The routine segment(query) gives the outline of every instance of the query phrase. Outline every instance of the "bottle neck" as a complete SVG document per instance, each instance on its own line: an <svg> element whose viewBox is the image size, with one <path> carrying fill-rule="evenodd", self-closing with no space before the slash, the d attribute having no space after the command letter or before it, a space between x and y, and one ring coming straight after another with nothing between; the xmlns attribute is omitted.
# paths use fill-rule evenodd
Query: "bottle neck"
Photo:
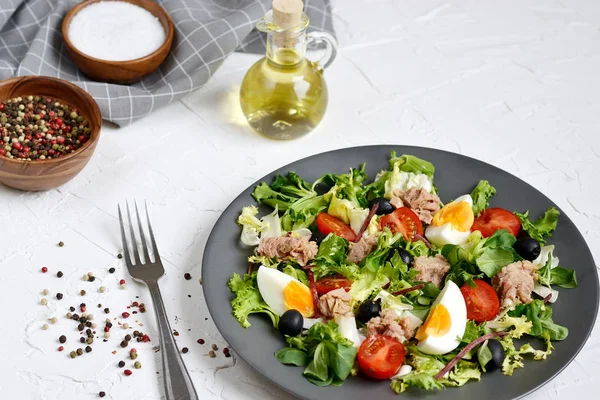
<svg viewBox="0 0 600 400"><path fill-rule="evenodd" d="M276 66L287 67L295 66L303 61L305 57L307 36L305 30L294 32L287 31L281 32L269 32L267 36L266 54L269 62L276 65Z"/></svg>

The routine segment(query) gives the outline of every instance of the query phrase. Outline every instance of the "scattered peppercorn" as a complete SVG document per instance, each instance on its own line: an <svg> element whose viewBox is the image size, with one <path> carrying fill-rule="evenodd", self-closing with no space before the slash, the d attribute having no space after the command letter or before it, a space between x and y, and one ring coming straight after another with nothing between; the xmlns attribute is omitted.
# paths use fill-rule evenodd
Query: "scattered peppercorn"
<svg viewBox="0 0 600 400"><path fill-rule="evenodd" d="M229 352L225 354L225 357L229 358L230 356L231 358L231 352L230 354Z"/></svg>
<svg viewBox="0 0 600 400"><path fill-rule="evenodd" d="M110 313L110 309L109 308L105 308L104 311L107 315L108 314Z"/></svg>
<svg viewBox="0 0 600 400"><path fill-rule="evenodd" d="M44 266L44 267L41 268L41 272L44 273L46 273L48 270L48 268Z"/></svg>
<svg viewBox="0 0 600 400"><path fill-rule="evenodd" d="M64 344L67 340L66 336L65 335L61 335L59 338L59 342L62 344Z"/></svg>
<svg viewBox="0 0 600 400"><path fill-rule="evenodd" d="M115 268L112 267L108 270L110 274L111 272L111 274L115 272Z"/></svg>
<svg viewBox="0 0 600 400"><path fill-rule="evenodd" d="M95 276L91 276L90 278L89 276L89 282L93 282L97 279L96 278Z"/></svg>
<svg viewBox="0 0 600 400"><path fill-rule="evenodd" d="M226 347L224 347L222 351L223 351L224 355L225 354L229 353L229 349Z"/></svg>
<svg viewBox="0 0 600 400"><path fill-rule="evenodd" d="M42 293L44 294L42 295L47 295L49 294L49 290L47 289L43 289Z"/></svg>
<svg viewBox="0 0 600 400"><path fill-rule="evenodd" d="M124 373L127 377L128 376L132 375L132 371L128 369L126 369L125 371L124 369Z"/></svg>
<svg viewBox="0 0 600 400"><path fill-rule="evenodd" d="M215 351L212 350L208 352L208 355L212 358L216 357L216 355Z"/></svg>
<svg viewBox="0 0 600 400"><path fill-rule="evenodd" d="M92 347L88 345L87 347L86 345L85 352L88 353L92 352Z"/></svg>
<svg viewBox="0 0 600 400"><path fill-rule="evenodd" d="M125 323L122 325L123 329L129 329L129 324L127 323Z"/></svg>
<svg viewBox="0 0 600 400"><path fill-rule="evenodd" d="M80 337L80 343L85 343L86 340L85 337Z"/></svg>
<svg viewBox="0 0 600 400"><path fill-rule="evenodd" d="M186 273L185 272L184 277L186 280L191 280L192 278L190 273Z"/></svg>
<svg viewBox="0 0 600 400"><path fill-rule="evenodd" d="M85 296L86 295L86 291L85 290L81 290L80 293L81 296Z"/></svg>
<svg viewBox="0 0 600 400"><path fill-rule="evenodd" d="M99 292L102 293L104 293L106 290L104 286L100 286L99 288Z"/></svg>
<svg viewBox="0 0 600 400"><path fill-rule="evenodd" d="M57 273L57 277L59 278L63 277L63 273L62 271L58 271Z"/></svg>
<svg viewBox="0 0 600 400"><path fill-rule="evenodd" d="M125 362L123 361L119 361L118 366L119 368L123 368L125 366Z"/></svg>
<svg viewBox="0 0 600 400"><path fill-rule="evenodd" d="M119 282L120 285L125 285L126 283L127 282L123 279L122 278Z"/></svg>
<svg viewBox="0 0 600 400"><path fill-rule="evenodd" d="M202 345L203 344L205 343L204 339L201 338L197 340L197 343Z"/></svg>
<svg viewBox="0 0 600 400"><path fill-rule="evenodd" d="M123 312L122 315L123 318L127 318L131 315L127 312Z"/></svg>
<svg viewBox="0 0 600 400"><path fill-rule="evenodd" d="M83 331L85 329L85 325L82 323L79 324L77 329L80 331Z"/></svg>
<svg viewBox="0 0 600 400"><path fill-rule="evenodd" d="M82 280L87 281L89 280L89 276L86 274L82 276Z"/></svg>
<svg viewBox="0 0 600 400"><path fill-rule="evenodd" d="M55 317L53 317L48 320L52 323L50 324L56 324L57 320L57 318Z"/></svg>
<svg viewBox="0 0 600 400"><path fill-rule="evenodd" d="M76 351L77 355L80 356L83 354L83 350L80 348L79 347Z"/></svg>
<svg viewBox="0 0 600 400"><path fill-rule="evenodd" d="M218 346L216 344L212 344L211 348L216 351L218 350Z"/></svg>
<svg viewBox="0 0 600 400"><path fill-rule="evenodd" d="M40 302L42 305L47 305L47 300L46 298L42 298Z"/></svg>
<svg viewBox="0 0 600 400"><path fill-rule="evenodd" d="M183 354L188 353L189 349L187 347L183 347L181 351L182 351Z"/></svg>
<svg viewBox="0 0 600 400"><path fill-rule="evenodd" d="M105 398L106 393L104 391L100 391L99 393L99 397L103 398L104 396Z"/></svg>
<svg viewBox="0 0 600 400"><path fill-rule="evenodd" d="M64 242L63 241L59 241L58 245L59 247L63 247L64 246Z"/></svg>
<svg viewBox="0 0 600 400"><path fill-rule="evenodd" d="M69 308L71 312L74 312L76 310L75 307L72 306Z"/></svg>
<svg viewBox="0 0 600 400"><path fill-rule="evenodd" d="M129 334L128 333L125 337L126 342L127 341L130 341L132 338L133 337Z"/></svg>
<svg viewBox="0 0 600 400"><path fill-rule="evenodd" d="M71 351L69 355L70 355L71 358L76 358L77 354L75 351Z"/></svg>
<svg viewBox="0 0 600 400"><path fill-rule="evenodd" d="M117 257L118 259L122 259L123 257L124 256L120 253L118 253Z"/></svg>
<svg viewBox="0 0 600 400"><path fill-rule="evenodd" d="M140 369L142 366L140 362L138 361L137 360L134 364L134 366L136 369Z"/></svg>
<svg viewBox="0 0 600 400"><path fill-rule="evenodd" d="M128 346L128 342L124 340L120 343L120 345L123 349L124 348Z"/></svg>
<svg viewBox="0 0 600 400"><path fill-rule="evenodd" d="M60 300L63 298L63 294L61 293L57 293L56 296L57 299Z"/></svg>
<svg viewBox="0 0 600 400"><path fill-rule="evenodd" d="M45 330L49 329L49 325L47 324L43 324L42 329Z"/></svg>
<svg viewBox="0 0 600 400"><path fill-rule="evenodd" d="M59 346L58 349L58 351L62 352L64 349L64 347L63 346Z"/></svg>

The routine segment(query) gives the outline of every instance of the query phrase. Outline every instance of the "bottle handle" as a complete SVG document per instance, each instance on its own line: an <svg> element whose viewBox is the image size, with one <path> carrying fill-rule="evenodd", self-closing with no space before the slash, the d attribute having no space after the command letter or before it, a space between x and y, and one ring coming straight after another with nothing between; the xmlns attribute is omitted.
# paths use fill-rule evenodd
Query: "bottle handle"
<svg viewBox="0 0 600 400"><path fill-rule="evenodd" d="M317 61L319 65L322 69L326 69L332 64L336 57L337 53L338 45L336 40L330 33L314 31L307 34L308 39L307 41L307 45L316 44L325 44L325 53L321 59Z"/></svg>

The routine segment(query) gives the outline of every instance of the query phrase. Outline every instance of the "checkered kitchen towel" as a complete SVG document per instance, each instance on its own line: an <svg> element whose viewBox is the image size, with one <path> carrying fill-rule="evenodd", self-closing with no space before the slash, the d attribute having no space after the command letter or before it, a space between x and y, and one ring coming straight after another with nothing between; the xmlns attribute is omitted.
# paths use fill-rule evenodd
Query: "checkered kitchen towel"
<svg viewBox="0 0 600 400"><path fill-rule="evenodd" d="M126 125L204 85L215 72L227 56L236 50L255 53L264 53L264 35L254 29L256 23L271 7L271 0L157 0L168 12L174 23L176 32L171 53L159 69L139 82L129 85L110 84L92 81L78 70L67 55L61 32L62 20L70 8L78 2L74 0L0 0L0 79L26 75L41 75L52 76L71 81L88 91L99 104L103 118L122 126ZM312 29L333 33L330 0L305 0L305 11L310 19Z"/></svg>

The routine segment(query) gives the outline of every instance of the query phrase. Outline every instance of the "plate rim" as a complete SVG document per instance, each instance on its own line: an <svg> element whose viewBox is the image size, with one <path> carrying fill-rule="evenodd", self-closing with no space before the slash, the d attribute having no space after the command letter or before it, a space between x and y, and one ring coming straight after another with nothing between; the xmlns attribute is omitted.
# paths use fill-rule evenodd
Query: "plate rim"
<svg viewBox="0 0 600 400"><path fill-rule="evenodd" d="M371 148L387 149L388 153L396 147L402 147L408 149L429 150L469 159L484 164L488 167L499 170L529 186L560 210L573 224L584 243L587 254L592 262L593 269L598 269L595 259L585 238L579 229L567 214L552 200L536 187L516 175L486 161L462 154L432 147L397 144L376 144L372 145L360 145L333 149L299 158L274 169L249 185L230 201L212 227L203 251L202 268L201 275L203 282L202 288L205 302L212 320L221 335L229 343L227 336L224 332L218 319L213 318L218 311L213 311L212 302L206 291L205 280L206 263L205 253L216 238L214 232L224 215L238 199L241 199L245 191L257 185L278 171L285 170L294 164L325 156L332 153ZM598 314L600 307L600 278L595 270L596 301L594 303L594 316L583 340L567 362L565 363L550 376L534 388L510 400L517 400L537 391L553 380L573 362L587 343L598 319ZM309 399L292 391L270 377L259 364L247 359L236 351L236 355L241 358L265 379L287 393L301 399ZM257 203L251 196L249 201Z"/></svg>

